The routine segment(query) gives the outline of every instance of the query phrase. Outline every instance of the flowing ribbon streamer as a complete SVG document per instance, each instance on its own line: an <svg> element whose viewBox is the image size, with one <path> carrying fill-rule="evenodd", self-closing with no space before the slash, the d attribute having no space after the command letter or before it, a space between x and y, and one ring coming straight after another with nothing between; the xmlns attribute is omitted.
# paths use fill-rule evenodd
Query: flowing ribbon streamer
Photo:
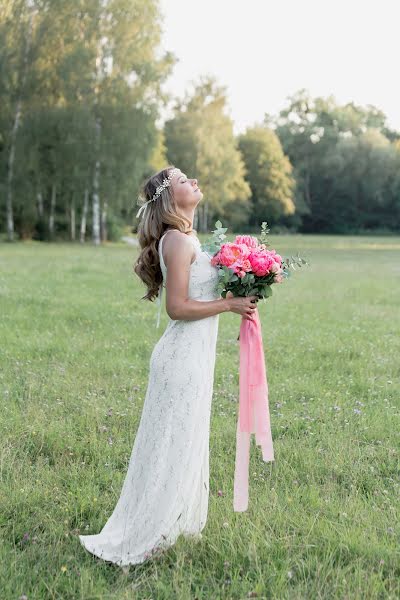
<svg viewBox="0 0 400 600"><path fill-rule="evenodd" d="M263 461L274 461L274 455L271 431L268 398L268 388L260 320L257 307L253 313L253 320L242 318L239 335L240 344L239 401L239 415L237 423L236 457L234 483L234 512L241 512L246 511L248 507L248 492L249 460L251 433L255 433L256 444L261 446Z"/></svg>

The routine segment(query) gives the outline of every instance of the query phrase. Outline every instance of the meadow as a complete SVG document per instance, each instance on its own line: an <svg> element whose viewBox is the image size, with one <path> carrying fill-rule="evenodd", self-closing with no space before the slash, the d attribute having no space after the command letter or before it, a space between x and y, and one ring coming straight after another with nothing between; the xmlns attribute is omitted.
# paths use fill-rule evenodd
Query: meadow
<svg viewBox="0 0 400 600"><path fill-rule="evenodd" d="M286 257L298 251L312 263L295 271L286 283L274 286L272 298L258 304L263 330L275 462L265 463L252 438L248 512L233 512L233 485L238 389L240 315L230 313L220 314L210 440L210 492L208 520L200 542L180 538L174 546L152 561L130 567L129 574L90 555L79 543L78 533L99 533L119 496L145 397L150 353L169 320L163 307L160 329L155 329L157 305L140 299L146 291L132 269L138 250L121 242L100 247L32 242L0 244L0 600L23 600L222 599L396 599L400 597L399 453L400 331L400 237L295 235L270 235L271 246Z"/></svg>

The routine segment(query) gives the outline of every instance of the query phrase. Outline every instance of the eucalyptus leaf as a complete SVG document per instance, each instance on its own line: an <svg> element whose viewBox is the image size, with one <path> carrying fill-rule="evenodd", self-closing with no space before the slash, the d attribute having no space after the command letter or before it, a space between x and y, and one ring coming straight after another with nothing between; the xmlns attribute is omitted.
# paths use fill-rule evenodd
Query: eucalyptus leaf
<svg viewBox="0 0 400 600"><path fill-rule="evenodd" d="M266 286L265 291L264 293L265 297L269 297L272 296L272 289L271 285L267 285L269 286Z"/></svg>

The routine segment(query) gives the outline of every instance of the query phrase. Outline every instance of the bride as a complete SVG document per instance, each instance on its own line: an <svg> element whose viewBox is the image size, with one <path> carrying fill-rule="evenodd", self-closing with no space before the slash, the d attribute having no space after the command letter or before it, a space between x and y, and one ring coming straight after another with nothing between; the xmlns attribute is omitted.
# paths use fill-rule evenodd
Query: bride
<svg viewBox="0 0 400 600"><path fill-rule="evenodd" d="M209 492L209 432L219 314L229 310L250 320L256 307L257 296L222 298L216 290L218 279L217 270L210 262L210 256L201 249L201 244L192 226L195 210L203 195L196 179L190 179L180 169L170 166L151 176L144 185L142 193L145 201L137 214L142 215L138 230L141 251L133 268L148 290L142 299L153 300L160 297L164 286L166 291L166 311L170 319L164 332L154 347L150 358L148 382L141 417L121 493L113 511L99 534L78 536L81 544L95 556L122 566L141 563L174 544L179 535L200 539L207 520Z"/></svg>

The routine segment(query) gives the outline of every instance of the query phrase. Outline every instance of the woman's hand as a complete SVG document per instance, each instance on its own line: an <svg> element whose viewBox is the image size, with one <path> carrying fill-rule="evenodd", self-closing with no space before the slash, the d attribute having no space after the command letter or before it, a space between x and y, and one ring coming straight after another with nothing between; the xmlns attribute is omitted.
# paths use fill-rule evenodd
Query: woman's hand
<svg viewBox="0 0 400 600"><path fill-rule="evenodd" d="M252 320L254 311L257 308L258 296L253 295L244 297L235 297L230 290L226 295L226 299L228 303L229 311L239 314L244 318L248 320Z"/></svg>

